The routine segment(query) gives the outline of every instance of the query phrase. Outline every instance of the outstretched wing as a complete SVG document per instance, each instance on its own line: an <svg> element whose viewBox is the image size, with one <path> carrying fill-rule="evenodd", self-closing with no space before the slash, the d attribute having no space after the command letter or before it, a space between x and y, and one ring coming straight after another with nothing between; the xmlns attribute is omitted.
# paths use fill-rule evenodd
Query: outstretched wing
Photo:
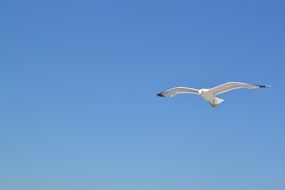
<svg viewBox="0 0 285 190"><path fill-rule="evenodd" d="M198 90L193 88L183 87L174 87L176 88L172 88L162 92L158 93L157 96L164 97L169 97L174 96L178 94L186 94L184 93L191 94L198 94Z"/></svg>
<svg viewBox="0 0 285 190"><path fill-rule="evenodd" d="M238 82L230 82L223 84L212 88L208 90L211 92L215 95L216 95L227 92L233 90L243 88L251 89L258 88L267 88L270 86L262 85L254 84L250 84Z"/></svg>

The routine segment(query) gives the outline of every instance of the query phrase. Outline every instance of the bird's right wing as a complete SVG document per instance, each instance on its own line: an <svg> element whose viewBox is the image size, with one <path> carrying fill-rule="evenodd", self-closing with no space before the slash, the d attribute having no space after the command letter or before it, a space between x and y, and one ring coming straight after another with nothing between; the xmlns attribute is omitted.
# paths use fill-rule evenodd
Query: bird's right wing
<svg viewBox="0 0 285 190"><path fill-rule="evenodd" d="M251 89L258 88L267 88L270 86L263 85L251 84L239 82L228 82L210 89L209 91L210 91L215 95L221 94L232 90L243 88Z"/></svg>
<svg viewBox="0 0 285 190"><path fill-rule="evenodd" d="M158 93L157 96L164 97L170 97L174 96L178 94L186 94L184 93L191 94L198 94L198 89L191 88L185 87L174 87L176 88L172 88L162 92Z"/></svg>

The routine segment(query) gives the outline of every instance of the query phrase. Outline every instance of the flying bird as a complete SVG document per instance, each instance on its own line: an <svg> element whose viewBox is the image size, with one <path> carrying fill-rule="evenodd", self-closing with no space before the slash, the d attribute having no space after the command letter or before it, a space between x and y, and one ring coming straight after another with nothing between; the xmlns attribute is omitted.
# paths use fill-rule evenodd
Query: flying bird
<svg viewBox="0 0 285 190"><path fill-rule="evenodd" d="M180 94L193 94L198 95L201 97L206 101L210 103L210 105L214 108L224 101L224 100L217 97L217 95L233 90L238 89L244 88L248 89L263 88L269 88L270 86L265 85L251 84L239 82L229 82L225 83L209 89L198 89L186 87L178 87L172 88L162 92L158 93L157 96L164 97L171 97Z"/></svg>

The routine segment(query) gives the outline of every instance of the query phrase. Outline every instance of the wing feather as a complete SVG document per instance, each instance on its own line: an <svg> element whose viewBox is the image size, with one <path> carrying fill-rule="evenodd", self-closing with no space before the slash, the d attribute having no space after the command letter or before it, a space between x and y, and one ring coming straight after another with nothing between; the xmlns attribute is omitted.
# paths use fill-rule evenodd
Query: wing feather
<svg viewBox="0 0 285 190"><path fill-rule="evenodd" d="M198 90L193 88L183 87L174 87L176 88L172 88L162 92L158 93L157 96L164 97L170 97L174 96L178 94L198 94Z"/></svg>
<svg viewBox="0 0 285 190"><path fill-rule="evenodd" d="M249 89L260 88L266 88L270 87L265 85L251 84L239 82L228 82L226 83L225 83L221 85L214 87L209 90L210 91L215 95L221 94L232 90L243 88Z"/></svg>

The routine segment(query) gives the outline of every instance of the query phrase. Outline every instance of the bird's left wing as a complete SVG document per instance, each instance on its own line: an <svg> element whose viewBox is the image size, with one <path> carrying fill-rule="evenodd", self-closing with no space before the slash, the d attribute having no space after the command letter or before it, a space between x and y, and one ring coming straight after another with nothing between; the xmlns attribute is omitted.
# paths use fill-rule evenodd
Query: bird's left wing
<svg viewBox="0 0 285 190"><path fill-rule="evenodd" d="M211 92L215 95L216 95L227 92L233 90L243 88L251 89L258 88L267 88L270 86L262 85L252 84L237 82L227 82L229 83L225 83L221 85L214 87L208 90Z"/></svg>
<svg viewBox="0 0 285 190"><path fill-rule="evenodd" d="M172 88L162 92L158 93L157 96L164 97L169 97L174 96L178 94L182 94L186 93L191 94L198 94L198 89L191 88L185 87L174 87L176 88Z"/></svg>

